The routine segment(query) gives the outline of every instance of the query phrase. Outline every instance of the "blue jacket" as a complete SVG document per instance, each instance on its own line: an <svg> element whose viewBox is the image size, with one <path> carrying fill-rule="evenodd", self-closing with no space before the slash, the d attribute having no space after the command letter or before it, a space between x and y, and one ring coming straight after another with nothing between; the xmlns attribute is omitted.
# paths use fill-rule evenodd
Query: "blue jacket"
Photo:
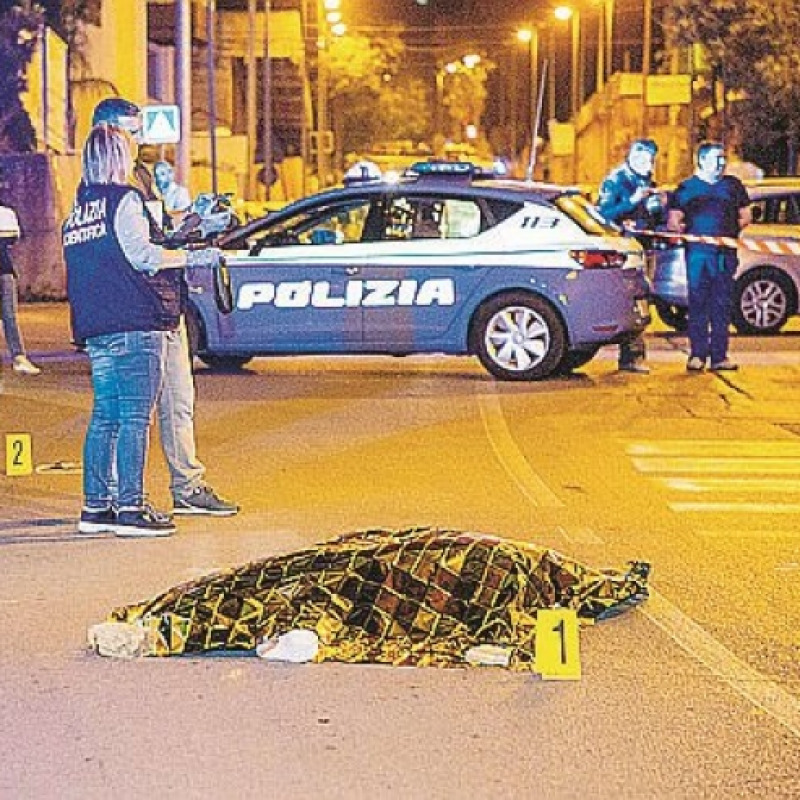
<svg viewBox="0 0 800 800"><path fill-rule="evenodd" d="M643 176L634 172L626 163L612 170L606 177L600 187L598 208L605 218L617 224L621 224L626 221L632 221L635 228L642 229L653 228L662 222L663 213L660 208L656 211L648 210L646 198L634 205L630 199L639 187L655 187L655 183L650 176Z"/></svg>

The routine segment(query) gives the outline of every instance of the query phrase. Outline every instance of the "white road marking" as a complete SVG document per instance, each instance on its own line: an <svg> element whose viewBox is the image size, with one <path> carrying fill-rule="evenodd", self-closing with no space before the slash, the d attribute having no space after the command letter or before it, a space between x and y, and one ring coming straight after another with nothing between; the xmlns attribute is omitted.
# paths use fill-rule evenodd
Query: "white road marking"
<svg viewBox="0 0 800 800"><path fill-rule="evenodd" d="M697 535L706 538L729 539L751 539L755 540L770 539L800 539L800 529L794 529L790 530L773 528L769 529L740 529L736 528L732 530L725 530L709 529L696 531Z"/></svg>
<svg viewBox="0 0 800 800"><path fill-rule="evenodd" d="M672 502L668 504L671 510L679 513L696 512L726 513L731 512L739 514L800 514L800 504L729 502Z"/></svg>
<svg viewBox="0 0 800 800"><path fill-rule="evenodd" d="M785 502L797 499L800 487L800 441L782 440L659 440L627 443L626 449L635 468L673 493L703 495L694 500L685 499L668 502L669 509L676 513L703 514L746 514L767 516L800 514L800 502ZM747 531L739 527L724 536L759 538L765 531ZM724 498L735 493L745 499ZM698 535L714 535L707 532Z"/></svg>
<svg viewBox="0 0 800 800"><path fill-rule="evenodd" d="M784 458L789 457L800 458L800 442L793 440L664 440L628 443L625 451L632 456L667 456L671 455L686 456L692 455L735 456L746 456L751 455L763 457L767 456Z"/></svg>
<svg viewBox="0 0 800 800"><path fill-rule="evenodd" d="M525 497L535 506L555 508L565 505L541 479L532 468L516 444L505 419L499 399L496 395L479 395L478 402L481 416L488 439L499 462Z"/></svg>
<svg viewBox="0 0 800 800"><path fill-rule="evenodd" d="M708 457L666 457L642 458L634 457L632 461L637 470L643 473L726 474L800 475L800 458L767 458L759 457L745 458L723 457L718 458Z"/></svg>
<svg viewBox="0 0 800 800"><path fill-rule="evenodd" d="M753 705L762 710L792 733L796 738L800 738L800 700L783 689L775 682L753 669L731 652L660 594L652 589L648 602L639 607L640 611L683 649L726 683L737 693Z"/></svg>
<svg viewBox="0 0 800 800"><path fill-rule="evenodd" d="M666 478L658 479L664 486L675 491L695 493L716 492L725 492L767 494L771 493L788 494L795 494L800 493L800 479L766 479L755 477L751 478Z"/></svg>

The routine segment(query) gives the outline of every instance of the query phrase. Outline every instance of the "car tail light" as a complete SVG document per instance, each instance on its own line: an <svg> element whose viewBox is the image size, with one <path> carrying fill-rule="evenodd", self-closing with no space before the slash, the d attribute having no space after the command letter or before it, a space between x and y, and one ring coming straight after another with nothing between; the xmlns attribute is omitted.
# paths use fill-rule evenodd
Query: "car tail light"
<svg viewBox="0 0 800 800"><path fill-rule="evenodd" d="M622 268L627 258L626 254L617 251L609 250L571 250L569 253L570 257L586 269L605 269Z"/></svg>

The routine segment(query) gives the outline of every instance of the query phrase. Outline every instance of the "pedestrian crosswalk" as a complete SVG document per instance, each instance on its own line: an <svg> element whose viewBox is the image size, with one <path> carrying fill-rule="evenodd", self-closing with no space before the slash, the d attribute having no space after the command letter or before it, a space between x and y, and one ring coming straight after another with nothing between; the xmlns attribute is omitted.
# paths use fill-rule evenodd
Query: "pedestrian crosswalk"
<svg viewBox="0 0 800 800"><path fill-rule="evenodd" d="M676 513L703 516L722 515L736 519L735 527L726 527L725 535L739 535L745 537L774 536L800 538L800 440L768 440L651 440L626 443L626 452L636 470L657 484L667 493L669 508ZM716 528L700 531L710 536L722 535Z"/></svg>

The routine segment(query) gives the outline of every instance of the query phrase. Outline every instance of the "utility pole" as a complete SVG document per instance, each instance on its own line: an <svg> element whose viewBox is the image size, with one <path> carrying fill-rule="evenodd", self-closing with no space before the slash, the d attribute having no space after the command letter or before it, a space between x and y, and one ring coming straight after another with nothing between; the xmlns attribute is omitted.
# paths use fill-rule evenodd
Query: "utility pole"
<svg viewBox="0 0 800 800"><path fill-rule="evenodd" d="M648 134L648 97L647 93L648 85L648 80L651 68L652 24L652 0L643 0L643 42L642 65L642 96L641 119L641 136L644 137Z"/></svg>
<svg viewBox="0 0 800 800"><path fill-rule="evenodd" d="M179 108L180 124L180 140L176 149L176 170L179 184L190 186L191 161L191 118L192 114L191 85L192 37L191 22L191 0L177 0L176 11L175 88L175 101Z"/></svg>
<svg viewBox="0 0 800 800"><path fill-rule="evenodd" d="M207 0L206 19L207 51L208 114L212 181L212 190L213 194L218 194L217 158L217 145L216 134L217 120L215 82L215 34L216 12L216 0Z"/></svg>
<svg viewBox="0 0 800 800"><path fill-rule="evenodd" d="M257 14L257 0L248 0L248 27L246 73L246 108L248 152L248 189L247 196L249 200L254 200L256 196L256 171L255 167L257 138L257 80L255 46Z"/></svg>
<svg viewBox="0 0 800 800"><path fill-rule="evenodd" d="M328 154L326 150L328 107L328 56L327 52L328 42L327 38L324 34L324 12L322 0L318 0L317 9L317 129L317 167L319 187L324 188L327 184L327 180L329 172L328 161Z"/></svg>
<svg viewBox="0 0 800 800"><path fill-rule="evenodd" d="M264 56L262 66L263 96L263 120L262 143L264 170L265 196L268 201L270 197L270 186L272 175L273 158L272 133L272 81L270 37L270 26L271 0L264 0Z"/></svg>

